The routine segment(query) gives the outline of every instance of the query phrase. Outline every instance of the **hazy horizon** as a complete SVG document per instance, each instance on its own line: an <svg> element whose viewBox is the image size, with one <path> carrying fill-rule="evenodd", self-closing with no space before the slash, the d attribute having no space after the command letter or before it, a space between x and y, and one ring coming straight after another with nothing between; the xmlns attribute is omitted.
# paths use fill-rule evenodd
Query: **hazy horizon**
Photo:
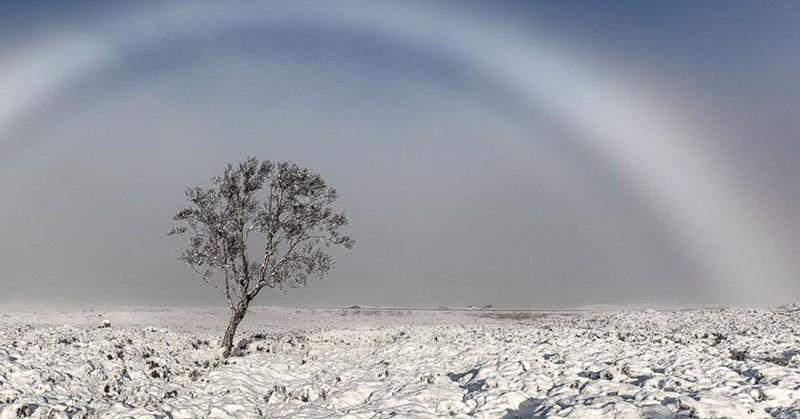
<svg viewBox="0 0 800 419"><path fill-rule="evenodd" d="M256 303L280 306L481 306L551 308L609 304L707 304L772 305L800 300L800 140L799 3L715 2L602 2L585 4L556 2L360 2L212 3L79 1L74 3L7 2L0 6L0 221L0 302L84 304L216 305L224 302L176 258L185 242L166 234L189 186L205 185L228 164L252 155L265 159L295 161L321 174L339 193L337 204L351 219L347 231L358 242L353 250L336 252L336 267L325 280L287 293L263 292Z"/></svg>

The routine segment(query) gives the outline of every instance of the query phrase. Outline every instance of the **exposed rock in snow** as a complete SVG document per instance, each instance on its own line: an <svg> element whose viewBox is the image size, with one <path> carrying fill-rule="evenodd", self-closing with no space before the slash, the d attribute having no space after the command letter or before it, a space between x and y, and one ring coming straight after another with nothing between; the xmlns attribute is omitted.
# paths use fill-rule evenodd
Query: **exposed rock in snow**
<svg viewBox="0 0 800 419"><path fill-rule="evenodd" d="M179 309L103 310L115 327L96 328L93 311L51 313L2 310L9 314L0 325L0 418L259 417L521 417L641 417L664 418L695 417L800 417L800 316L781 310L710 309L706 310L533 313L415 311L254 309L243 326L237 356L224 361L219 357L218 334L225 322L225 310ZM58 325L65 319L76 326Z"/></svg>

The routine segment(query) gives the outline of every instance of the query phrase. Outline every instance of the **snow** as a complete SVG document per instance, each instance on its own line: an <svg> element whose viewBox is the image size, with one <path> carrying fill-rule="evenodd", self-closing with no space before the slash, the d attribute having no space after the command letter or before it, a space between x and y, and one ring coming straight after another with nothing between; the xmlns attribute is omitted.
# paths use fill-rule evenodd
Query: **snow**
<svg viewBox="0 0 800 419"><path fill-rule="evenodd" d="M100 307L89 309L0 305L0 419L23 417L45 418L264 417L467 417L490 418L537 417L589 418L593 417L668 418L691 417L800 417L800 311L791 306L767 310L723 308L682 310L633 310L564 312L442 311L254 308L248 315L238 336L242 341L235 357L222 361L217 343L226 322L226 311L216 308Z"/></svg>

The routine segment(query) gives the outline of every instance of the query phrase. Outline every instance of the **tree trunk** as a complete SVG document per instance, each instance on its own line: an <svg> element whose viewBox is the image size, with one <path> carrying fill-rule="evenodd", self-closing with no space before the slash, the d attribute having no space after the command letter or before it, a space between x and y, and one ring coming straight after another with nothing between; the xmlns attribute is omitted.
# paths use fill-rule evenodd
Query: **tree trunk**
<svg viewBox="0 0 800 419"><path fill-rule="evenodd" d="M239 306L231 309L231 316L222 341L223 353L223 357L226 358L230 356L232 350L236 329L246 314L247 304L240 304Z"/></svg>

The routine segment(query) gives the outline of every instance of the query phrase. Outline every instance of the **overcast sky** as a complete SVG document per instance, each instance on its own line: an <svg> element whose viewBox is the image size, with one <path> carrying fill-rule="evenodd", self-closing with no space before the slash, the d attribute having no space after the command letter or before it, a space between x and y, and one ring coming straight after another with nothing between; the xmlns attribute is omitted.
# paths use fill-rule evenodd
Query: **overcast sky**
<svg viewBox="0 0 800 419"><path fill-rule="evenodd" d="M188 185L206 185L226 164L249 156L296 161L317 171L338 189L357 247L337 254L337 268L324 280L304 289L261 295L259 303L285 305L442 305L493 304L498 306L571 307L589 304L682 303L770 304L800 300L800 43L800 4L793 2L390 2L21 2L0 7L0 301L83 303L210 304L223 302L176 258L184 243L166 235Z"/></svg>

